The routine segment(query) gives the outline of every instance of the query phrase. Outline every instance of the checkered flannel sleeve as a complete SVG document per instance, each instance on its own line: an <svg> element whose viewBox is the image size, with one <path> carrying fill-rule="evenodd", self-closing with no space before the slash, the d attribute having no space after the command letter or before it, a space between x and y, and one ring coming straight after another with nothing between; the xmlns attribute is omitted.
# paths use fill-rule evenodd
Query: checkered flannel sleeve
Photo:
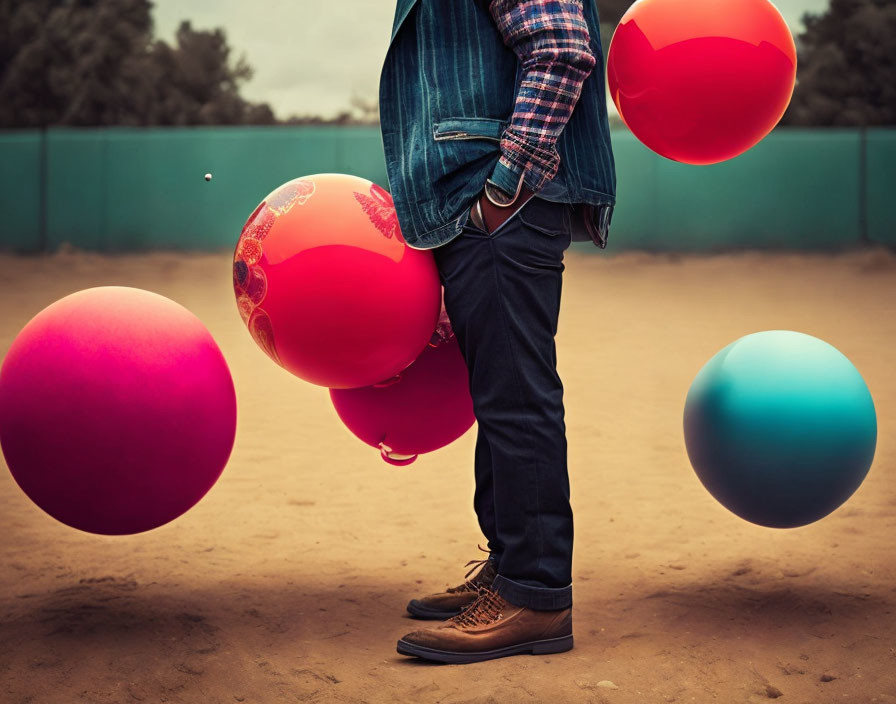
<svg viewBox="0 0 896 704"><path fill-rule="evenodd" d="M521 174L527 187L536 192L556 175L560 160L555 144L569 119L580 96L583 84L596 64L596 59L589 46L590 38L584 15L582 0L491 0L489 10L505 43L518 56L522 72L511 120L501 139L501 156L491 179L503 190L514 193Z"/></svg>

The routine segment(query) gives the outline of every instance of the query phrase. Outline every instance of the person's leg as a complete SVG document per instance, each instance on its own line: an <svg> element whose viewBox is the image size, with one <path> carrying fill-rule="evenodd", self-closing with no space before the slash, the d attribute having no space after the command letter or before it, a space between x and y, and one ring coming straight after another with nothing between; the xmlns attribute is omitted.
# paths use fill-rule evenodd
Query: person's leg
<svg viewBox="0 0 896 704"><path fill-rule="evenodd" d="M569 206L534 199L513 219L491 236L471 228L434 253L445 289L445 305L466 360L479 432L487 439L491 468L494 531L502 552L493 589L513 604L539 609L562 609L571 605L571 559L573 530L569 496L562 384L556 370L555 334L557 330L564 254L570 243ZM487 489L482 489L483 505L487 507ZM488 525L487 513L479 521Z"/></svg>
<svg viewBox="0 0 896 704"><path fill-rule="evenodd" d="M498 536L495 518L494 495L494 484L492 474L492 465L491 450L487 436L482 427L478 425L474 459L474 473L475 479L474 502L474 508L480 528L487 541L487 546L490 553L490 559L498 562L503 551L503 547Z"/></svg>
<svg viewBox="0 0 896 704"><path fill-rule="evenodd" d="M433 250L444 292L445 307L468 369L475 364L476 354L468 338L468 328L471 323L473 311L484 303L476 292L477 280L488 275L482 248L484 234L470 224L457 238L447 244ZM499 540L495 523L494 488L492 477L492 458L488 438L482 426L478 424L474 456L474 472L475 484L473 504L478 523L494 560L498 559L503 551L503 546Z"/></svg>

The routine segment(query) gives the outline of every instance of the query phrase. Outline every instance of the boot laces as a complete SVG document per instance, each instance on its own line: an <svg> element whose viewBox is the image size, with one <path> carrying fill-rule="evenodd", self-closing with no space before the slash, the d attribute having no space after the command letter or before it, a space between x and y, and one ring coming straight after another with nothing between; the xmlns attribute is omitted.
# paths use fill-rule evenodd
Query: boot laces
<svg viewBox="0 0 896 704"><path fill-rule="evenodd" d="M489 588L482 585L478 590L479 594L474 602L458 615L452 617L449 621L461 627L470 627L480 625L489 625L501 619L506 603L503 598Z"/></svg>
<svg viewBox="0 0 896 704"><path fill-rule="evenodd" d="M463 584L457 587L448 588L448 592L471 591L479 591L482 585L475 583L476 576L471 580L469 576L479 569L484 567L490 561L491 551L477 544L477 548L481 551L487 553L488 557L478 560L470 560L464 566L470 568L465 575L465 580Z"/></svg>

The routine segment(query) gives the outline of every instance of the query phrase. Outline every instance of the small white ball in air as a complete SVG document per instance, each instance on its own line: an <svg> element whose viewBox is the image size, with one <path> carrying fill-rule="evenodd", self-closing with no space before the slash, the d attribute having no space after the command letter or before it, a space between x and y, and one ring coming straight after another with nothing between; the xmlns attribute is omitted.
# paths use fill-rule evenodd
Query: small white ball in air
<svg viewBox="0 0 896 704"><path fill-rule="evenodd" d="M206 182L213 180L212 179L212 174L208 173L204 176Z"/></svg>

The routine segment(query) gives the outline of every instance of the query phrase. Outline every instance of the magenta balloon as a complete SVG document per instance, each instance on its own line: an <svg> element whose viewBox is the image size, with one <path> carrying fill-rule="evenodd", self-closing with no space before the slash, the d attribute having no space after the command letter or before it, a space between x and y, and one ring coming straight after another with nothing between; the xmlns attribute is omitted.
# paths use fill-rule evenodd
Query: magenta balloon
<svg viewBox="0 0 896 704"><path fill-rule="evenodd" d="M355 389L330 389L330 395L338 415L352 433L368 445L380 449L383 460L395 465L408 465L420 454L434 451L451 443L465 433L475 421L469 387L468 372L456 339L448 327L448 335L444 334L444 326L440 323L432 340L413 363L397 375L379 384Z"/></svg>
<svg viewBox="0 0 896 704"><path fill-rule="evenodd" d="M44 511L69 526L99 534L131 534L155 528L184 513L204 496L219 477L232 451L236 425L236 398L231 376L221 351L201 321L184 307L160 295L134 288L104 287L85 290L60 299L36 315L16 337L0 369L0 444L13 477L26 494Z"/></svg>

